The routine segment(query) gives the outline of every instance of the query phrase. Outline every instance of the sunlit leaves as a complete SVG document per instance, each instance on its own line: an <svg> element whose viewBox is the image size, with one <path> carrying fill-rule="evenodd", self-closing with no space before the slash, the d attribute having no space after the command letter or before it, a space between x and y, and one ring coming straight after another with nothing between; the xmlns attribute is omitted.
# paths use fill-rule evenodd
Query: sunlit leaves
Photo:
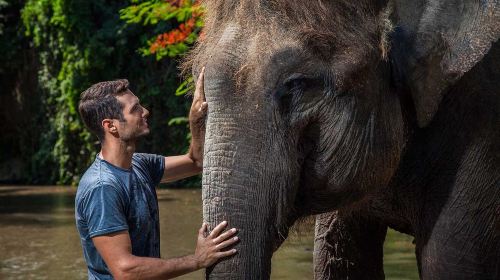
<svg viewBox="0 0 500 280"><path fill-rule="evenodd" d="M175 93L176 96L180 96L184 95L189 92L194 92L194 84L193 77L191 76L182 83L180 84Z"/></svg>
<svg viewBox="0 0 500 280"><path fill-rule="evenodd" d="M121 18L129 24L156 25L162 22L168 22L172 28L154 36L147 42L147 46L142 47L139 51L143 56L154 55L158 61L165 57L176 57L184 54L200 35L201 29L203 25L202 14L203 16L203 8L199 5L198 1L188 0L169 0L165 1L155 0L147 1L132 1L133 5L121 10L120 13Z"/></svg>
<svg viewBox="0 0 500 280"><path fill-rule="evenodd" d="M147 25L154 25L161 21L166 21L175 19L179 22L182 22L191 17L193 13L200 7L198 6L193 6L192 1L183 1L179 4L176 3L180 1L163 1L154 0L150 1L146 1L133 5L121 10L120 13L121 18L130 24L131 23Z"/></svg>

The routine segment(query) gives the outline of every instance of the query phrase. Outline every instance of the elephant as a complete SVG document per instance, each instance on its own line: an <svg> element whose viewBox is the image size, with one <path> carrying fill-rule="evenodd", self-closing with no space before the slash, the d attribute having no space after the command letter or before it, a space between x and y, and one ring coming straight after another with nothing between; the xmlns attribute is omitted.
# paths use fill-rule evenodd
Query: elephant
<svg viewBox="0 0 500 280"><path fill-rule="evenodd" d="M500 5L497 0L358 0L206 0L205 36L183 62L183 68L197 78L202 67L206 67L204 88L208 105L202 179L203 217L211 226L225 220L239 230L238 254L221 261L206 271L206 279L269 279L272 256L286 238L293 224L304 217L316 215L314 254L314 279L383 279L383 244L388 227L413 236L419 273L421 279L500 279L500 132L499 127L500 97Z"/></svg>

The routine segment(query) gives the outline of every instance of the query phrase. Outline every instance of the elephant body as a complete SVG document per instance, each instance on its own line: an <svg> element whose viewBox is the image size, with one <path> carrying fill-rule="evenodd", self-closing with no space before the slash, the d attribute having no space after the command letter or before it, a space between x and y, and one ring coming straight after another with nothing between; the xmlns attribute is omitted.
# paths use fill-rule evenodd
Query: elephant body
<svg viewBox="0 0 500 280"><path fill-rule="evenodd" d="M343 210L322 214L317 217L315 248L315 279L379 279L383 279L382 249L387 226L414 237L419 272L422 279L497 279L500 275L500 233L499 136L498 124L499 92L497 85L500 80L499 71L493 69L500 69L500 49L497 42L488 55L451 89L440 105L448 110L439 110L429 126L413 131L398 170L387 188L370 196L370 202L362 204L360 208ZM344 249L330 250L336 245Z"/></svg>
<svg viewBox="0 0 500 280"><path fill-rule="evenodd" d="M309 2L276 0L207 0L206 36L187 60L185 67L193 70L195 76L206 65L205 92L209 108L204 153L203 190L204 219L213 226L223 220L240 229L237 255L221 262L207 270L207 279L269 279L272 254L286 238L289 228L301 217L317 214L314 259L315 279L383 279L383 244L388 227L414 236L420 276L424 279L498 279L500 275L500 135L499 124L500 102L500 9L498 1L375 1L314 0Z"/></svg>

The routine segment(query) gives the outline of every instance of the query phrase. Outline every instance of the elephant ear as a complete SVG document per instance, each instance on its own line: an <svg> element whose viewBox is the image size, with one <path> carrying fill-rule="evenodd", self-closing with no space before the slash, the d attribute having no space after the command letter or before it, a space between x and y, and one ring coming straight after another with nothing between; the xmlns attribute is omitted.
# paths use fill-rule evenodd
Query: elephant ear
<svg viewBox="0 0 500 280"><path fill-rule="evenodd" d="M393 56L391 55L400 76L411 92L419 126L424 127L429 124L438 109L439 104L447 90L451 86L476 64L480 61L500 35L500 10L498 0L394 0L393 20L397 25L393 39Z"/></svg>

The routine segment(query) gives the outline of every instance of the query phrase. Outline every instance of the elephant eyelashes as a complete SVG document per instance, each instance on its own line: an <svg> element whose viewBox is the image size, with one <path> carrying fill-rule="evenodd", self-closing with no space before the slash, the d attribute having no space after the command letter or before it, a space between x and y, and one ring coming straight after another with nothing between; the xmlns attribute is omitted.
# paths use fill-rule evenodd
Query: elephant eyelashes
<svg viewBox="0 0 500 280"><path fill-rule="evenodd" d="M310 78L309 78L302 74L298 73L295 73L291 75L291 76L284 80L283 85L285 89L289 92L303 91L307 86L309 82Z"/></svg>
<svg viewBox="0 0 500 280"><path fill-rule="evenodd" d="M320 76L309 76L299 73L294 73L284 80L281 86L277 89L276 93L276 97L278 100L289 99L293 96L297 96L302 97L302 94L309 91L317 90L322 91L326 88L329 92L334 89L333 82L329 81L331 80Z"/></svg>
<svg viewBox="0 0 500 280"><path fill-rule="evenodd" d="M306 85L307 81L307 79L304 75L300 74L293 74L284 81L283 84L285 87L286 88L290 91L302 90Z"/></svg>
<svg viewBox="0 0 500 280"><path fill-rule="evenodd" d="M281 85L277 89L275 93L275 98L282 101L290 99L293 95L302 93L307 89L309 82L309 78L301 74L296 73L285 79Z"/></svg>

